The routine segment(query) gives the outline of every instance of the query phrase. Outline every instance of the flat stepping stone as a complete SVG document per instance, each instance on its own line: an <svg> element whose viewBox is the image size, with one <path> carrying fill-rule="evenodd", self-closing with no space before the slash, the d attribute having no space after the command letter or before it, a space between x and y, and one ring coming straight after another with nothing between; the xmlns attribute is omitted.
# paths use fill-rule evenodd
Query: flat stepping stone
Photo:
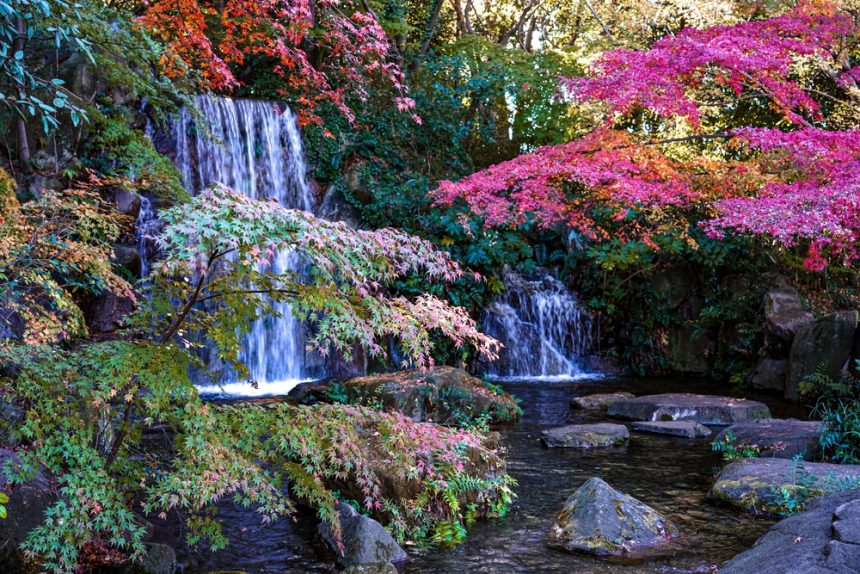
<svg viewBox="0 0 860 574"><path fill-rule="evenodd" d="M545 430L540 437L544 445L550 448L605 448L623 445L629 438L629 432L625 425L609 423L598 423L594 424L572 425Z"/></svg>
<svg viewBox="0 0 860 574"><path fill-rule="evenodd" d="M625 392L616 392L614 393L607 393L593 394L581 397L574 398L571 402L571 407L587 410L600 410L605 411L611 402L622 399L633 398L633 394Z"/></svg>
<svg viewBox="0 0 860 574"><path fill-rule="evenodd" d="M547 545L572 552L581 552L603 556L623 555L628 556L653 552L657 549L665 549L676 532L674 526L657 511L638 500L616 490L599 478L593 477L588 480L568 498L548 534Z"/></svg>
<svg viewBox="0 0 860 574"><path fill-rule="evenodd" d="M686 438L700 438L710 436L712 432L708 427L693 421L680 420L676 421L637 421L633 423L633 430L640 432L665 435Z"/></svg>
<svg viewBox="0 0 860 574"><path fill-rule="evenodd" d="M802 421L794 419L764 419L757 421L732 425L720 433L715 440L719 442L727 442L730 433L736 439L731 443L737 446L759 446L761 457L792 458L799 454L804 460L815 460L819 452L819 441L823 428L823 423L819 421Z"/></svg>
<svg viewBox="0 0 860 574"><path fill-rule="evenodd" d="M748 458L734 461L725 467L716 477L708 495L711 500L724 503L742 510L772 514L783 513L787 511L785 498L780 490L785 487L794 499L809 500L856 483L855 488L860 488L860 465L845 465L822 463L799 462L781 458Z"/></svg>
<svg viewBox="0 0 860 574"><path fill-rule="evenodd" d="M666 393L668 394L651 395L617 400L610 403L607 411L609 416L628 420L653 421L689 420L708 425L728 425L771 417L767 405L760 402L744 399L728 397L682 393Z"/></svg>

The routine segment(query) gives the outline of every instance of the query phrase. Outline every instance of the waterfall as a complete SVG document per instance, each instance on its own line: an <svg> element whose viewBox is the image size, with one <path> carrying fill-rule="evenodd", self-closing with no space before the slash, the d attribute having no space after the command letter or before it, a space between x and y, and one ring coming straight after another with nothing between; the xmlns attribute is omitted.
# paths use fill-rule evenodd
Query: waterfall
<svg viewBox="0 0 860 574"><path fill-rule="evenodd" d="M175 118L172 128L175 145L175 162L182 175L185 188L195 193L216 182L238 190L255 199L274 198L284 207L311 211L315 202L306 179L306 166L300 133L294 116L289 109L270 102L232 99L200 95L195 101L205 125L199 125L189 111L184 110ZM307 378L305 370L305 337L302 326L293 316L289 304L277 304L280 317L263 317L255 321L244 341L241 359L248 367L256 388L241 381L221 385L225 392L231 394L283 394L299 381ZM291 252L280 252L273 263L272 272L300 271L300 263Z"/></svg>
<svg viewBox="0 0 860 574"><path fill-rule="evenodd" d="M554 277L547 275L531 280L512 272L506 272L504 278L508 290L488 307L482 322L484 331L502 342L504 346L499 359L489 366L488 373L496 378L552 378L565 379L587 376L578 362L590 352L594 326L591 316L570 290Z"/></svg>
<svg viewBox="0 0 860 574"><path fill-rule="evenodd" d="M157 248L154 239L160 231L161 223L153 206L149 198L145 196L141 195L141 203L139 213L135 225L135 236L137 247L141 262L140 277L145 281L149 274L152 258L156 254Z"/></svg>

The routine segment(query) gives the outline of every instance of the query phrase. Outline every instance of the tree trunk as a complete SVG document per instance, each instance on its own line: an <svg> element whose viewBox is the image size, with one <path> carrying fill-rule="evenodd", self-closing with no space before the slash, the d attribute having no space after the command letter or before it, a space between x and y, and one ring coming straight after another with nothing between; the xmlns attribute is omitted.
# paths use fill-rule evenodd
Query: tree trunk
<svg viewBox="0 0 860 574"><path fill-rule="evenodd" d="M30 151L28 138L26 121L23 116L23 112L20 108L16 120L16 129L18 148L18 155L22 171L26 174L30 173L31 169L30 160ZM16 36L13 42L13 58L18 51L23 52L26 46L27 30L26 23L23 17L19 13L16 17ZM23 81L16 82L19 102L25 100L27 96L26 89Z"/></svg>
<svg viewBox="0 0 860 574"><path fill-rule="evenodd" d="M409 71L412 72L416 71L428 49L433 39L438 22L444 0L435 0L425 31L424 37L417 53L415 57L409 66Z"/></svg>

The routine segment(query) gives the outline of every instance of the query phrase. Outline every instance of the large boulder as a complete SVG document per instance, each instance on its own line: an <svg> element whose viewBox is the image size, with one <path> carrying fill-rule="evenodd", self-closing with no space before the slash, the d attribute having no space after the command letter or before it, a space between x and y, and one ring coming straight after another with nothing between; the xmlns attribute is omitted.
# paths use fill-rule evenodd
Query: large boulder
<svg viewBox="0 0 860 574"><path fill-rule="evenodd" d="M548 546L574 552L583 552L602 556L647 554L664 549L676 533L674 526L657 511L632 497L617 491L601 479L594 476L588 480L568 498L548 534Z"/></svg>
<svg viewBox="0 0 860 574"><path fill-rule="evenodd" d="M430 421L448 425L464 425L480 418L486 418L493 423L515 420L520 414L519 406L513 397L496 387L489 387L462 369L444 366L426 370L412 370L350 379L341 385L348 401L363 404L381 404L386 410L396 410L418 422Z"/></svg>
<svg viewBox="0 0 860 574"><path fill-rule="evenodd" d="M698 329L694 323L690 322L670 327L668 335L668 345L666 353L673 370L680 373L702 374L709 371L716 347L716 343L711 332Z"/></svg>
<svg viewBox="0 0 860 574"><path fill-rule="evenodd" d="M770 417L769 409L765 404L751 400L728 397L682 393L669 393L657 395L649 395L635 398L621 399L611 402L607 411L609 416L630 420L653 421L687 420L709 425L727 425Z"/></svg>
<svg viewBox="0 0 860 574"><path fill-rule="evenodd" d="M383 565L393 562L402 562L408 560L408 556L405 552L380 523L366 516L360 514L348 504L340 502L336 506L340 519L342 552L335 533L326 523L321 523L318 529L319 534L337 556L338 563L345 567L362 566L376 566Z"/></svg>
<svg viewBox="0 0 860 574"><path fill-rule="evenodd" d="M608 423L597 423L595 424L569 425L543 431L541 439L545 446L552 448L602 448L619 446L625 443L629 438L629 430L623 425Z"/></svg>
<svg viewBox="0 0 860 574"><path fill-rule="evenodd" d="M790 350L788 372L785 390L785 398L795 402L800 400L800 383L806 377L822 369L826 375L835 380L839 379L842 369L850 357L858 321L858 311L844 311L821 317L802 327L796 333Z"/></svg>
<svg viewBox="0 0 860 574"><path fill-rule="evenodd" d="M587 410L591 410L606 411L610 403L615 400L633 398L633 394L625 392L616 392L612 393L605 393L593 394L572 399L571 404L572 407Z"/></svg>
<svg viewBox="0 0 860 574"><path fill-rule="evenodd" d="M737 446L757 446L762 457L792 458L799 455L806 460L815 460L819 451L818 442L823 429L821 421L802 421L794 419L763 419L753 422L736 424L729 427L716 437L716 442L727 442L730 437L734 439L733 443Z"/></svg>
<svg viewBox="0 0 860 574"><path fill-rule="evenodd" d="M708 494L709 499L743 510L769 514L785 513L793 504L806 501L831 492L845 485L860 484L860 465L845 465L801 462L779 458L748 458L734 461L726 466L717 476Z"/></svg>
<svg viewBox="0 0 860 574"><path fill-rule="evenodd" d="M780 360L765 358L760 359L748 380L750 386L755 389L762 390L784 392L788 368L788 362L785 360Z"/></svg>
<svg viewBox="0 0 860 574"><path fill-rule="evenodd" d="M24 541L30 531L44 522L44 511L57 500L57 495L53 490L47 475L40 472L25 484L13 487L8 483L4 472L0 471L0 491L8 493L9 501L5 506L7 511L7 518L0 520L0 572L18 572L20 556L17 550L20 543ZM0 470L12 459L13 463L19 459L12 451L0 448Z"/></svg>
<svg viewBox="0 0 860 574"><path fill-rule="evenodd" d="M838 574L850 572L860 572L860 491L853 490L827 495L813 501L805 511L785 519L775 525L749 549L726 563L719 570L720 574Z"/></svg>
<svg viewBox="0 0 860 574"><path fill-rule="evenodd" d="M781 285L772 289L765 294L764 301L765 316L768 332L785 341L791 341L797 331L812 321L813 315L806 310L798 293L793 287L786 285Z"/></svg>
<svg viewBox="0 0 860 574"><path fill-rule="evenodd" d="M657 434L686 438L701 438L711 436L711 430L707 427L699 423L692 421L680 420L674 421L637 421L633 423L633 430L644 433Z"/></svg>
<svg viewBox="0 0 860 574"><path fill-rule="evenodd" d="M135 308L135 301L127 296L108 290L84 303L83 308L85 318L91 333L111 333L122 327L126 318Z"/></svg>

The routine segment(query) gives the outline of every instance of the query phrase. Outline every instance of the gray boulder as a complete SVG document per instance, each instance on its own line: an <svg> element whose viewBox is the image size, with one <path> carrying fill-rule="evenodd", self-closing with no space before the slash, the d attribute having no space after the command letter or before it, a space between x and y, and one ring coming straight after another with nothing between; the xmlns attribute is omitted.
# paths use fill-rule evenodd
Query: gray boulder
<svg viewBox="0 0 860 574"><path fill-rule="evenodd" d="M709 499L748 511L771 514L787 512L785 493L796 500L807 501L855 483L860 487L860 465L847 465L801 462L778 458L748 458L734 461L726 466L717 476L708 494Z"/></svg>
<svg viewBox="0 0 860 574"><path fill-rule="evenodd" d="M761 358L748 380L750 386L755 389L773 391L784 392L788 368L788 362L785 360L778 360L766 358Z"/></svg>
<svg viewBox="0 0 860 574"><path fill-rule="evenodd" d="M147 546L147 551L142 562L138 565L133 565L127 568L129 574L175 574L177 566L176 554L173 548L165 544L149 543Z"/></svg>
<svg viewBox="0 0 860 574"><path fill-rule="evenodd" d="M614 393L609 393L593 394L574 398L571 402L571 407L587 410L595 410L606 411L610 403L616 400L628 398L634 398L633 394L625 392L616 392Z"/></svg>
<svg viewBox="0 0 860 574"><path fill-rule="evenodd" d="M622 399L611 402L607 411L609 416L630 420L651 421L688 420L710 425L726 425L771 417L768 407L762 403L745 399L728 397L679 393L668 393L657 395L650 395L629 399Z"/></svg>
<svg viewBox="0 0 860 574"><path fill-rule="evenodd" d="M715 440L719 442L725 442L730 434L735 438L734 445L756 445L760 450L760 456L765 457L789 458L799 455L806 460L815 460L819 451L818 442L822 432L822 423L818 421L802 421L794 419L764 419L748 423L742 423L730 426L717 436Z"/></svg>
<svg viewBox="0 0 860 574"><path fill-rule="evenodd" d="M831 574L853 572L860 572L860 491L853 490L824 496L812 502L805 511L785 519L775 525L749 549L726 563L719 570L720 574Z"/></svg>
<svg viewBox="0 0 860 574"><path fill-rule="evenodd" d="M339 514L341 526L341 537L344 548L343 552L339 551L337 537L327 524L321 523L318 529L319 534L337 556L338 563L345 567L361 566L366 567L377 566L381 567L390 562L400 562L408 560L408 556L405 552L380 523L366 516L359 514L354 508L344 503L338 503L337 510Z"/></svg>
<svg viewBox="0 0 860 574"><path fill-rule="evenodd" d="M602 448L619 446L625 443L629 438L629 431L624 425L608 423L598 423L594 424L571 425L545 430L540 437L544 445L551 448Z"/></svg>
<svg viewBox="0 0 860 574"><path fill-rule="evenodd" d="M785 390L785 398L795 402L800 400L799 385L804 378L823 368L825 374L835 380L839 379L843 367L850 357L858 319L858 311L843 311L819 318L799 329L795 336L790 350L788 372Z"/></svg>
<svg viewBox="0 0 860 574"><path fill-rule="evenodd" d="M678 421L637 421L633 423L633 430L639 432L687 438L698 438L707 437L712 434L709 428L699 423L691 421L680 420Z"/></svg>
<svg viewBox="0 0 860 574"><path fill-rule="evenodd" d="M569 497L549 532L547 542L549 546L573 552L583 552L602 556L621 555L633 555L651 553L665 548L676 533L674 526L657 511L634 498L615 490L600 478L594 477L588 480Z"/></svg>
<svg viewBox="0 0 860 574"><path fill-rule="evenodd" d="M0 472L0 490L8 493L9 503L5 504L7 511L7 518L0 521L0 572L15 572L20 557L17 550L20 543L24 541L30 531L44 522L44 511L57 500L57 495L52 491L48 476L40 472L28 482L20 486L10 487L4 472ZM8 449L0 449L0 468L4 467L8 460L17 461L18 456Z"/></svg>
<svg viewBox="0 0 860 574"><path fill-rule="evenodd" d="M790 341L798 330L812 321L813 315L805 309L802 301L798 293L794 288L787 285L782 285L767 292L764 298L764 304L765 316L768 332L785 341Z"/></svg>
<svg viewBox="0 0 860 574"><path fill-rule="evenodd" d="M114 199L118 212L136 219L138 217L140 210L142 201L140 195L130 190L122 188L118 188L114 194Z"/></svg>

